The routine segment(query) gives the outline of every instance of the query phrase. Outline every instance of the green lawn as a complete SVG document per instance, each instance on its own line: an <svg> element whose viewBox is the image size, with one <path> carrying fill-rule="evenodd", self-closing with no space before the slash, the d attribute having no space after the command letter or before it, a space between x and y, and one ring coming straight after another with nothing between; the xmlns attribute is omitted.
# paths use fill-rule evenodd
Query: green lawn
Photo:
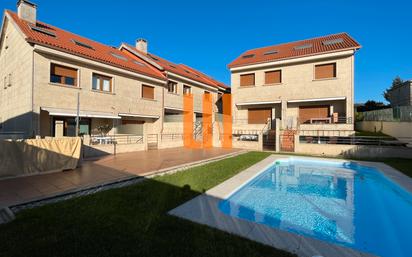
<svg viewBox="0 0 412 257"><path fill-rule="evenodd" d="M356 131L355 134L357 136L361 136L378 137L387 137L392 138L392 137L388 135L381 132L377 132L363 131Z"/></svg>
<svg viewBox="0 0 412 257"><path fill-rule="evenodd" d="M0 256L39 256L43 257L52 256L160 256L292 256L285 252L228 234L224 232L167 215L168 211L210 188L224 181L239 172L268 156L270 154L253 152L186 170L172 175L168 175L145 181L139 184L119 189L110 190L92 195L24 211L18 214L16 220L8 224L0 226Z"/></svg>

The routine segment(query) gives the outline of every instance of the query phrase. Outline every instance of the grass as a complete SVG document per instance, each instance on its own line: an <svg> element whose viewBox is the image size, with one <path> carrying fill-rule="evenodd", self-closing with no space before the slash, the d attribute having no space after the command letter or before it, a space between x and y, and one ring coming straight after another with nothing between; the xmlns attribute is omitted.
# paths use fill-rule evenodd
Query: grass
<svg viewBox="0 0 412 257"><path fill-rule="evenodd" d="M100 256L234 256L292 256L291 254L266 246L211 228L167 215L168 211L229 178L257 162L267 157L270 153L263 153L253 152L197 167L174 174L168 175L145 181L139 184L123 188L110 190L92 195L69 200L21 212L13 222L0 226L0 256Z"/></svg>
<svg viewBox="0 0 412 257"><path fill-rule="evenodd" d="M362 136L379 137L387 137L392 138L392 137L379 131L379 132L362 131L356 131L355 134L357 136Z"/></svg>

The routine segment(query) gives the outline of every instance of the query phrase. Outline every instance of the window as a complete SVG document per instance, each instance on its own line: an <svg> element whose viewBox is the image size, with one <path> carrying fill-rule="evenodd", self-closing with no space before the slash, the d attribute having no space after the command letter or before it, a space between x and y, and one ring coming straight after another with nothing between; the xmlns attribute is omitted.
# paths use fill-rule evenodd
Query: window
<svg viewBox="0 0 412 257"><path fill-rule="evenodd" d="M282 75L281 70L276 70L274 71L269 71L265 72L265 84L270 84L281 83L282 81Z"/></svg>
<svg viewBox="0 0 412 257"><path fill-rule="evenodd" d="M57 83L72 86L77 86L77 69L71 68L64 66L55 64L51 64L50 81L50 82L55 83Z"/></svg>
<svg viewBox="0 0 412 257"><path fill-rule="evenodd" d="M93 73L92 82L92 89L97 91L108 92L112 92L112 78L107 76L102 75Z"/></svg>
<svg viewBox="0 0 412 257"><path fill-rule="evenodd" d="M149 99L154 99L154 87L146 85L142 85L142 98Z"/></svg>
<svg viewBox="0 0 412 257"><path fill-rule="evenodd" d="M340 43L342 43L345 41L341 38L337 38L337 39L326 40L321 43L324 45L332 45Z"/></svg>
<svg viewBox="0 0 412 257"><path fill-rule="evenodd" d="M204 91L204 94L210 94L210 92L208 91Z"/></svg>
<svg viewBox="0 0 412 257"><path fill-rule="evenodd" d="M183 94L187 95L190 94L191 94L191 87L186 85L184 85L183 88Z"/></svg>
<svg viewBox="0 0 412 257"><path fill-rule="evenodd" d="M311 122L311 119L324 119L329 117L329 106L325 105L323 106L300 106L299 109L299 122L302 124Z"/></svg>
<svg viewBox="0 0 412 257"><path fill-rule="evenodd" d="M173 93L177 94L177 83L172 81L168 81L168 91L169 93Z"/></svg>
<svg viewBox="0 0 412 257"><path fill-rule="evenodd" d="M271 50L267 51L263 54L266 55L270 55L278 53L278 51L276 50Z"/></svg>
<svg viewBox="0 0 412 257"><path fill-rule="evenodd" d="M245 74L240 76L240 86L254 86L255 84L255 74L253 73L251 74Z"/></svg>
<svg viewBox="0 0 412 257"><path fill-rule="evenodd" d="M315 65L315 79L320 79L335 78L336 76L336 63L328 63L330 64Z"/></svg>
<svg viewBox="0 0 412 257"><path fill-rule="evenodd" d="M307 44L296 46L295 45L294 50L302 50L310 48L314 47L313 46L310 42L309 44Z"/></svg>
<svg viewBox="0 0 412 257"><path fill-rule="evenodd" d="M270 108L260 108L256 109L248 109L248 124L266 124L271 117L272 117L272 109Z"/></svg>
<svg viewBox="0 0 412 257"><path fill-rule="evenodd" d="M244 55L241 57L245 59L252 58L256 55L252 54L246 54L248 55Z"/></svg>
<svg viewBox="0 0 412 257"><path fill-rule="evenodd" d="M56 37L56 34L54 32L44 29L40 27L36 26L30 24L29 27L34 31L47 35L52 37Z"/></svg>
<svg viewBox="0 0 412 257"><path fill-rule="evenodd" d="M91 46L85 43L78 41L74 39L72 41L77 45L79 46L93 50L95 49Z"/></svg>
<svg viewBox="0 0 412 257"><path fill-rule="evenodd" d="M121 55L111 52L110 53L111 55L116 58L124 61L127 61L127 58Z"/></svg>

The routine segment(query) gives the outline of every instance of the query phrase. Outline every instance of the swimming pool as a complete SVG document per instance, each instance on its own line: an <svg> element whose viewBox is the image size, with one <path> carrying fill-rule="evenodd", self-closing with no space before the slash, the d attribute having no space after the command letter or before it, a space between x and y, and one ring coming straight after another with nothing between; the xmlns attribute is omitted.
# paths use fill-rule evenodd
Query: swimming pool
<svg viewBox="0 0 412 257"><path fill-rule="evenodd" d="M264 224L270 227L314 238L381 256L412 256L412 248L410 244L412 236L412 195L408 192L387 178L380 172L374 168L360 165L350 162L317 161L295 158L288 158L274 163L237 189L227 198L219 202L218 207L224 214L254 222Z"/></svg>

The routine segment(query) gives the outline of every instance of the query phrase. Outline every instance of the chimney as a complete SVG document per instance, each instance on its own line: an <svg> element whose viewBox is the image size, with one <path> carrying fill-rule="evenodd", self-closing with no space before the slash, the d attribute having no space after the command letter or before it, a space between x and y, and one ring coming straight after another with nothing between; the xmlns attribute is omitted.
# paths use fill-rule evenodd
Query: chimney
<svg viewBox="0 0 412 257"><path fill-rule="evenodd" d="M147 53L147 40L146 40L142 38L138 39L136 41L136 49L142 52Z"/></svg>
<svg viewBox="0 0 412 257"><path fill-rule="evenodd" d="M30 23L35 24L36 24L36 12L37 6L33 3L30 2L26 0L19 0L17 3L17 9L18 17Z"/></svg>

